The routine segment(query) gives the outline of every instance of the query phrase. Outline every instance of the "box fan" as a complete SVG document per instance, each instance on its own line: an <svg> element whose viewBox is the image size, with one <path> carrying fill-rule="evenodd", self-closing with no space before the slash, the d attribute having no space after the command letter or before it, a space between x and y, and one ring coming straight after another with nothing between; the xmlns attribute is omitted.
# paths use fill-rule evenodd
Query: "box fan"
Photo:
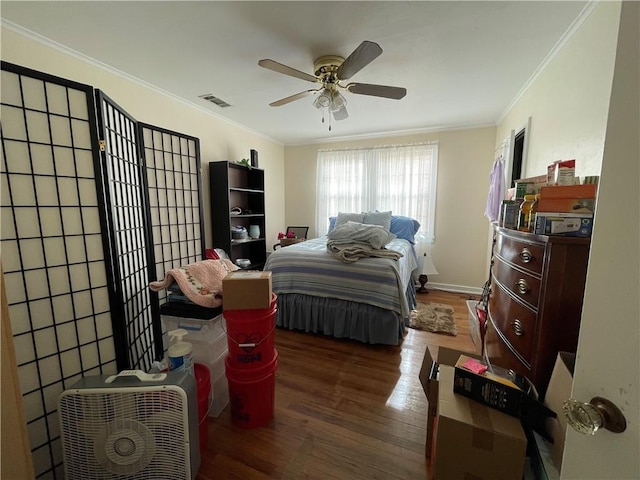
<svg viewBox="0 0 640 480"><path fill-rule="evenodd" d="M183 372L149 374L135 370L128 370L112 376L93 376L85 377L61 394L58 401L65 474L66 480L108 479L173 480L194 480L200 465L196 384L193 376Z"/></svg>

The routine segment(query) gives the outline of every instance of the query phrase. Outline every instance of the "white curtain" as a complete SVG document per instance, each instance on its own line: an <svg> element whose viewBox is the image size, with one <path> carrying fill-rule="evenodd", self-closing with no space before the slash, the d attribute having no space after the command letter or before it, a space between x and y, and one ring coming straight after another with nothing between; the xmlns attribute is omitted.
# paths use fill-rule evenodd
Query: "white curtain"
<svg viewBox="0 0 640 480"><path fill-rule="evenodd" d="M438 146L436 142L404 145L395 145L367 148L332 150L319 150L317 162L318 174L316 222L316 230L320 236L327 233L329 222L328 218L340 212L392 211L394 215L401 215L415 218L421 225L420 236L429 242L433 242L434 236L435 197L436 193Z"/></svg>

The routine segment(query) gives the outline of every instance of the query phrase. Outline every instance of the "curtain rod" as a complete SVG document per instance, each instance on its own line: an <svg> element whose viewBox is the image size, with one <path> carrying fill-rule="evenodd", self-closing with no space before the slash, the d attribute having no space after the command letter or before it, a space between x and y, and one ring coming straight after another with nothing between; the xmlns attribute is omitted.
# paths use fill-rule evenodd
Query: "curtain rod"
<svg viewBox="0 0 640 480"><path fill-rule="evenodd" d="M438 145L439 141L429 141L427 142L420 142L404 144L398 144L378 145L367 147L354 147L344 148L322 149L318 149L318 152L329 152L342 151L365 150L375 149L394 148L415 146L419 146Z"/></svg>

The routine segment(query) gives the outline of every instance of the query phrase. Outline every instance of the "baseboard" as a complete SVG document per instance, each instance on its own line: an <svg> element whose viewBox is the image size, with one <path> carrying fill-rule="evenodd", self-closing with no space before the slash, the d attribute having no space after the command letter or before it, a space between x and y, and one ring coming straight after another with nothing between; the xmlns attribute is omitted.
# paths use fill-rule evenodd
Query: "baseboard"
<svg viewBox="0 0 640 480"><path fill-rule="evenodd" d="M438 283L429 281L425 286L428 290L432 289L445 291L455 293L471 294L476 295L481 295L483 290L482 287L473 287L457 285Z"/></svg>

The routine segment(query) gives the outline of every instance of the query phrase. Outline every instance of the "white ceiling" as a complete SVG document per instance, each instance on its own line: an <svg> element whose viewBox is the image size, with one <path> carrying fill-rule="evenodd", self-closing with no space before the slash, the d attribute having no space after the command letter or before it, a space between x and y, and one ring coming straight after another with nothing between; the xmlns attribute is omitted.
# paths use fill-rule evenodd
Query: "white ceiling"
<svg viewBox="0 0 640 480"><path fill-rule="evenodd" d="M277 2L212 1L104 2L22 2L2 1L3 26L34 33L128 75L286 145L349 137L495 124L573 24L588 1L509 1L327 2L293 1ZM315 58L332 53L346 58L364 39L380 44L384 53L352 77L349 81L406 87L409 93L400 101L347 93L349 119L332 123L332 132L321 121L321 112L312 106L313 96L279 107L270 107L268 103L314 87L313 84L259 67L257 61L266 57L312 75ZM224 109L198 98L201 94L212 94L232 105Z"/></svg>

